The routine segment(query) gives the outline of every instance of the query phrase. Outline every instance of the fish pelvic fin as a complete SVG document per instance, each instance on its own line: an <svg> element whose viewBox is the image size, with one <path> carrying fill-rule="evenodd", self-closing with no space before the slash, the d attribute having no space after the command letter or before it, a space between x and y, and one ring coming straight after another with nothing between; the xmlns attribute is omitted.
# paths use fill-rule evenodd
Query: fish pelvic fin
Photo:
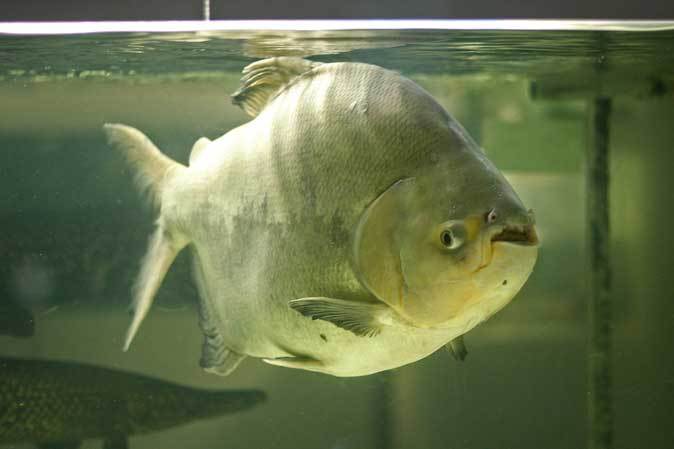
<svg viewBox="0 0 674 449"><path fill-rule="evenodd" d="M153 207L160 208L161 194L167 179L171 173L186 167L164 155L145 134L135 128L121 124L109 124L102 125L109 144L124 156L129 164L136 172L136 183L142 193L147 194Z"/></svg>
<svg viewBox="0 0 674 449"><path fill-rule="evenodd" d="M243 69L242 86L231 96L233 104L240 106L249 116L256 117L278 93L292 83L296 79L322 64L297 57L274 57L251 63Z"/></svg>
<svg viewBox="0 0 674 449"><path fill-rule="evenodd" d="M468 353L464 340L463 336L459 336L454 339L445 345L446 348L456 361L464 361Z"/></svg>
<svg viewBox="0 0 674 449"><path fill-rule="evenodd" d="M142 322L149 311L159 288L167 272L180 250L187 245L187 241L171 236L160 222L150 240L149 247L142 261L140 273L134 287L134 295L130 310L133 318L126 334L123 350L127 351Z"/></svg>

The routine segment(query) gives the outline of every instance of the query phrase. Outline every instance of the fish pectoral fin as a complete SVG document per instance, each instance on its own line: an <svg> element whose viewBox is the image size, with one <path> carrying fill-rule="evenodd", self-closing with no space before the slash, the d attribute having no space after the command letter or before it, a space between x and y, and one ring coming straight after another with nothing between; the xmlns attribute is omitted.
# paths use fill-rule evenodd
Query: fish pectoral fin
<svg viewBox="0 0 674 449"><path fill-rule="evenodd" d="M106 437L103 442L103 449L128 449L129 445L127 436L123 434L117 434Z"/></svg>
<svg viewBox="0 0 674 449"><path fill-rule="evenodd" d="M463 336L459 336L454 339L445 345L446 348L457 361L464 361L468 353L464 340Z"/></svg>
<svg viewBox="0 0 674 449"><path fill-rule="evenodd" d="M384 304L369 303L322 297L308 297L289 301L289 306L301 314L314 320L321 320L329 322L358 336L373 337L379 334L382 326L388 322L387 318L391 312L390 308Z"/></svg>

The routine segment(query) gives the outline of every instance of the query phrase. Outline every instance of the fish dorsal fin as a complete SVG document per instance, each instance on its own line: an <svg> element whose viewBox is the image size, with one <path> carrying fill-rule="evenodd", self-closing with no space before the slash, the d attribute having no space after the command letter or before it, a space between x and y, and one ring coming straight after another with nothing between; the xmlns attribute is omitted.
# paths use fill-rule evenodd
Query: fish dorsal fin
<svg viewBox="0 0 674 449"><path fill-rule="evenodd" d="M248 114L253 117L257 116L276 95L281 90L289 85L293 80L322 64L296 57L275 57L254 62L243 68L242 87L232 95L232 100L235 105L239 106Z"/></svg>
<svg viewBox="0 0 674 449"><path fill-rule="evenodd" d="M189 164L192 165L198 159L200 155L203 151L212 141L206 137L202 137L197 140L194 144L190 153L189 160Z"/></svg>

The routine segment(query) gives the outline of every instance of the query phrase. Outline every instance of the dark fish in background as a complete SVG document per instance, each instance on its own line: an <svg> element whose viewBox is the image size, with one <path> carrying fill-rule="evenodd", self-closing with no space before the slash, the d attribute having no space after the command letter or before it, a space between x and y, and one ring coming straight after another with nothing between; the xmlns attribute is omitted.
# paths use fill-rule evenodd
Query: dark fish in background
<svg viewBox="0 0 674 449"><path fill-rule="evenodd" d="M15 303L5 299L0 301L0 335L6 335L16 337L32 337L34 334L34 319L32 313L28 310Z"/></svg>
<svg viewBox="0 0 674 449"><path fill-rule="evenodd" d="M85 438L104 438L104 449L122 449L128 447L127 436L169 428L196 420L249 409L265 400L265 392L253 390L212 391L187 387L140 375L77 363L9 358L0 358L0 445L14 443L33 443L42 448L64 449L77 448Z"/></svg>

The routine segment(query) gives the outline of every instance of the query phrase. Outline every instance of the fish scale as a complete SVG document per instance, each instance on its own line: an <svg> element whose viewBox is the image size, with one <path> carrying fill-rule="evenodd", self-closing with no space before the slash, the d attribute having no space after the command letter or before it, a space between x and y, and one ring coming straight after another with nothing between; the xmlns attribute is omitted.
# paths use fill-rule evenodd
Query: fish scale
<svg viewBox="0 0 674 449"><path fill-rule="evenodd" d="M126 436L154 431L199 419L244 410L264 400L264 393L257 391L212 391L196 389L135 374L71 362L10 358L0 358L0 444L28 442L37 443L53 443L66 448L88 438L104 438L109 449L126 447Z"/></svg>

